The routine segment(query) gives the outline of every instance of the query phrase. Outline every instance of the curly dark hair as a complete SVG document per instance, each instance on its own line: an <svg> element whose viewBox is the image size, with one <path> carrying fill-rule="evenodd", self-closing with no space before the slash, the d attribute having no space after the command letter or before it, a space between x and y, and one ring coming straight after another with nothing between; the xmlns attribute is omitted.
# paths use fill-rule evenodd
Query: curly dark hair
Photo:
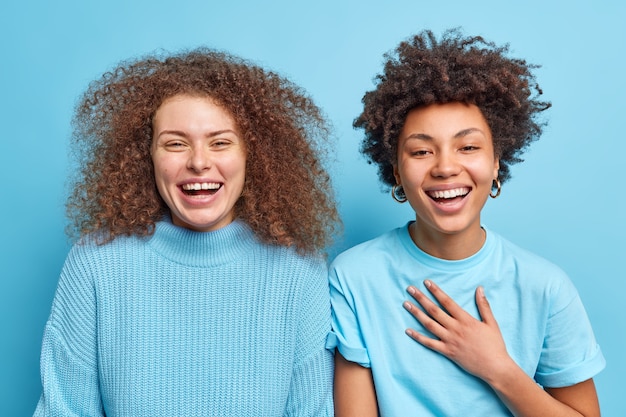
<svg viewBox="0 0 626 417"><path fill-rule="evenodd" d="M228 53L202 48L172 54L156 53L140 59L123 62L113 70L91 83L79 102L73 120L73 142L81 170L73 180L72 191L67 204L68 217L72 220L70 235L96 234L102 244L122 235L148 236L153 233L155 223L170 211L157 191L150 151L153 131L152 123L155 112L167 98L181 94L210 98L230 112L243 136L248 154L244 192L235 207L235 215L247 223L262 241L283 246L294 246L299 252L311 252L329 246L339 222L329 175L324 168L325 144L330 138L330 127L322 112L300 88L281 76Z"/></svg>
<svg viewBox="0 0 626 417"><path fill-rule="evenodd" d="M432 31L426 30L400 43L393 53L385 54L384 72L375 77L376 88L363 96L364 111L354 120L354 127L364 129L365 135L361 148L369 163L377 164L381 182L391 187L395 184L393 169L397 159L397 148L398 138L410 110L421 106L459 102L476 105L482 112L491 130L496 154L500 159L499 179L502 183L510 178L510 165L522 161L520 157L529 144L540 136L545 123L538 120L538 113L550 107L550 103L537 99L542 93L531 70L539 67L522 60L507 57L509 44L500 47L479 37L464 37L458 28L445 31L439 42Z"/></svg>

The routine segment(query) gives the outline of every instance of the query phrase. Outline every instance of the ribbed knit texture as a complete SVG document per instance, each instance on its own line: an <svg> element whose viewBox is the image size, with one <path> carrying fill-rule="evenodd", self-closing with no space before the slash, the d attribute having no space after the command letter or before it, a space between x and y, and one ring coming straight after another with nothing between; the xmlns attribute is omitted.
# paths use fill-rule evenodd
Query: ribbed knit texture
<svg viewBox="0 0 626 417"><path fill-rule="evenodd" d="M324 348L330 322L327 269L323 260L299 256L291 249L260 244L246 225L237 221L215 232L200 233L177 227L166 221L158 223L155 234L149 238L118 238L106 245L78 244L72 248L62 271L49 320L45 330L41 360L43 390L35 416L179 416L332 416L332 353Z"/></svg>

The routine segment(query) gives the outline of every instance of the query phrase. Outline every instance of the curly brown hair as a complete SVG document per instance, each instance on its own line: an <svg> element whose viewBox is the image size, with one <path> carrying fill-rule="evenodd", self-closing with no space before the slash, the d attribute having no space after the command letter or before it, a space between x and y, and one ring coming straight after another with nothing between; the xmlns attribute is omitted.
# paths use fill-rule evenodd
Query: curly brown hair
<svg viewBox="0 0 626 417"><path fill-rule="evenodd" d="M391 187L395 184L393 168L397 158L397 141L409 111L417 107L452 102L460 102L476 105L482 112L492 132L495 153L500 159L499 179L502 183L510 178L510 165L522 161L520 157L529 144L540 136L545 123L538 120L538 113L550 107L550 103L537 99L542 93L531 70L539 67L522 60L507 57L509 44L500 47L479 37L464 37L458 28L445 31L439 42L431 30L426 30L400 43L393 53L385 54L384 72L375 77L376 88L363 96L364 111L354 120L354 127L364 129L365 135L361 148L369 163L377 164L381 182Z"/></svg>
<svg viewBox="0 0 626 417"><path fill-rule="evenodd" d="M81 170L74 179L72 191L67 204L68 217L72 220L70 235L96 234L101 244L122 235L148 236L153 233L155 225L169 210L156 188L150 151L152 139L152 122L155 112L166 99L179 94L186 94L210 98L230 112L243 136L248 154L244 192L235 207L235 216L247 223L262 241L283 246L293 246L301 252L311 252L328 246L338 225L338 216L329 176L322 164L331 130L322 112L300 88L281 76L228 53L201 48L169 55L159 53L124 63L91 83L79 102L73 120L73 142Z"/></svg>

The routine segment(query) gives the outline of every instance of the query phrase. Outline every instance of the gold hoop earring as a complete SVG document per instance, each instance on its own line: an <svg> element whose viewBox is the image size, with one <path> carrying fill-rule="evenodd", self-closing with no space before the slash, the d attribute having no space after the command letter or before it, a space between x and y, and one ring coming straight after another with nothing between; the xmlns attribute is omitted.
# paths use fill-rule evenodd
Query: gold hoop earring
<svg viewBox="0 0 626 417"><path fill-rule="evenodd" d="M392 186L391 193L393 199L397 202L401 204L406 202L407 198L402 188L402 185L398 184L396 184Z"/></svg>
<svg viewBox="0 0 626 417"><path fill-rule="evenodd" d="M492 191L490 192L489 196L494 199L498 197L500 195L501 191L501 183L498 178L497 178L492 181L495 183L496 191L496 192L494 195ZM492 189L493 190L494 186L493 182L492 185Z"/></svg>

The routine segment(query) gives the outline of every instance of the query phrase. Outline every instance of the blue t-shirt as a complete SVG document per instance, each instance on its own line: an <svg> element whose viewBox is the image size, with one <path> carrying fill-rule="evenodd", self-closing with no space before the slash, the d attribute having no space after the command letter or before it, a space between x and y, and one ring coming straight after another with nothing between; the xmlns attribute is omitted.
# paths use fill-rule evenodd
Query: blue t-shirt
<svg viewBox="0 0 626 417"><path fill-rule="evenodd" d="M540 384L547 387L569 386L591 378L606 365L576 289L563 271L549 262L514 245L491 231L487 231L486 242L476 254L463 260L449 261L433 257L419 249L411 239L408 229L409 224L356 246L339 255L331 265L330 278L334 330L336 347L347 360L372 369L380 413L384 416L404 416L409 409L414 416L508 416L512 415L485 382L465 371L446 357L419 344L404 334L407 327L429 334L401 305L410 298L405 288L414 284L428 294L422 282L427 278L435 282L463 308L475 317L479 317L475 301L475 289L482 284L505 341L508 352L520 367Z"/></svg>

